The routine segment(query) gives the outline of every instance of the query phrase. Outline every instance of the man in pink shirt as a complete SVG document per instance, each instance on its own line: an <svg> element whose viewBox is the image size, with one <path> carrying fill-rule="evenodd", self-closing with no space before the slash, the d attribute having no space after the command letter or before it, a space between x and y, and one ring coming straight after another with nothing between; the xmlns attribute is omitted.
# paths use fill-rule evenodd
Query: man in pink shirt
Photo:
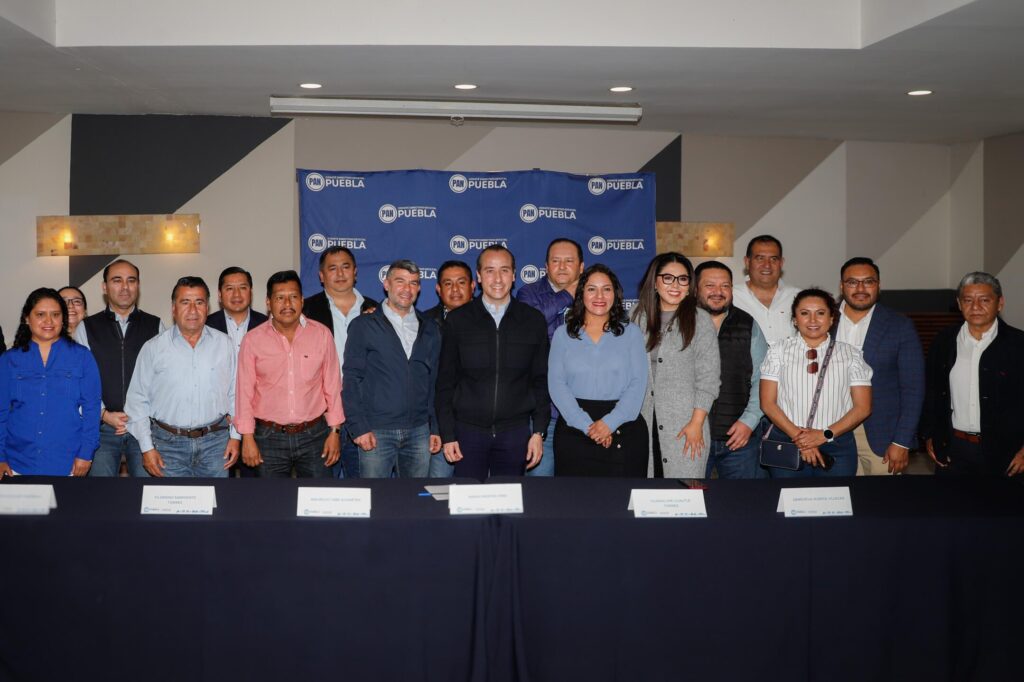
<svg viewBox="0 0 1024 682"><path fill-rule="evenodd" d="M294 468L296 477L331 477L330 467L338 460L340 452L340 428L344 420L341 398L341 380L338 358L331 333L325 326L301 315L303 300L299 276L294 270L272 274L267 283L267 307L271 322L255 328L243 338L238 358L235 427L242 437L242 458L246 465L258 468L259 476L290 477Z"/></svg>

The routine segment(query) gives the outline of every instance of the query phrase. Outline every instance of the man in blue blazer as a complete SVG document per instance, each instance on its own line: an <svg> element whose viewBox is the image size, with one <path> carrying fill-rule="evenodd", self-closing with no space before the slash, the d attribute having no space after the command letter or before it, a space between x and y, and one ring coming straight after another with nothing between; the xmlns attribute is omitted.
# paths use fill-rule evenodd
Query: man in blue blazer
<svg viewBox="0 0 1024 682"><path fill-rule="evenodd" d="M837 340L851 344L862 350L865 360L873 370L872 383L873 401L871 415L854 431L858 449L858 475L898 474L906 469L909 459L909 449L917 447L917 431L925 393L925 369L923 353L915 328L909 318L879 303L880 273L878 266L869 258L855 257L847 261L841 268L840 286L842 294L841 312L835 332Z"/></svg>

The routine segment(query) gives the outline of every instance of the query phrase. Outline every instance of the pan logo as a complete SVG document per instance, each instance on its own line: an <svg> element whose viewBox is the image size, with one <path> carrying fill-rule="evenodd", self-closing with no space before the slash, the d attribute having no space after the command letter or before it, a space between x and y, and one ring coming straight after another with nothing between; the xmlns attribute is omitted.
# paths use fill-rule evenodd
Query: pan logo
<svg viewBox="0 0 1024 682"><path fill-rule="evenodd" d="M390 266L389 265L385 265L380 268L378 272L378 277L381 283L385 281L388 270Z"/></svg>
<svg viewBox="0 0 1024 682"><path fill-rule="evenodd" d="M520 218L522 222L529 223L535 222L538 218L570 220L576 220L576 210L573 208L569 208L542 206L539 207L532 204L524 204L520 209Z"/></svg>
<svg viewBox="0 0 1024 682"><path fill-rule="evenodd" d="M607 179L596 177L588 179L588 189L594 196L599 196L609 190L618 191L623 191L640 190L644 188L643 178L621 178Z"/></svg>
<svg viewBox="0 0 1024 682"><path fill-rule="evenodd" d="M644 239L607 239L596 235L588 241L588 250L595 255L600 255L607 251L638 251L645 250Z"/></svg>
<svg viewBox="0 0 1024 682"><path fill-rule="evenodd" d="M602 236L593 236L588 242L588 250L595 255L601 255L607 250L607 242Z"/></svg>
<svg viewBox="0 0 1024 682"><path fill-rule="evenodd" d="M449 187L452 192L457 193L463 193L468 189L507 189L507 178L503 177L474 177L468 178L461 174L453 174L449 180Z"/></svg>
<svg viewBox="0 0 1024 682"><path fill-rule="evenodd" d="M305 179L305 183L309 191L318 192L324 189L325 185L325 178L319 173L314 172L308 174Z"/></svg>
<svg viewBox="0 0 1024 682"><path fill-rule="evenodd" d="M522 267L520 271L520 279L526 284L532 284L540 279L541 272L535 265L529 264Z"/></svg>
<svg viewBox="0 0 1024 682"><path fill-rule="evenodd" d="M598 196L604 193L608 187L605 179L598 177L588 179L588 189L592 195Z"/></svg>
<svg viewBox="0 0 1024 682"><path fill-rule="evenodd" d="M482 250L490 246L497 244L507 247L507 238L490 238L470 239L460 235L455 235L450 239L449 246L453 254L460 255L464 254L471 249L476 250Z"/></svg>
<svg viewBox="0 0 1024 682"><path fill-rule="evenodd" d="M309 236L307 243L308 248L314 253L322 253L328 247L327 238L322 234L316 233Z"/></svg>
<svg viewBox="0 0 1024 682"><path fill-rule="evenodd" d="M392 223L401 218L409 219L426 218L433 219L437 217L436 211L436 207L428 206L405 206L397 207L391 204L384 204L379 208L378 215L381 222L388 224Z"/></svg>

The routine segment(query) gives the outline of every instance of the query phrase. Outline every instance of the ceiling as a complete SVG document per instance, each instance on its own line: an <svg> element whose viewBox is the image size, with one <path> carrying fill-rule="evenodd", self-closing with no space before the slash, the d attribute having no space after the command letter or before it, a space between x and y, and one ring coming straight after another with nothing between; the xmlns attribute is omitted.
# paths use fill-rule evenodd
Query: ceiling
<svg viewBox="0 0 1024 682"><path fill-rule="evenodd" d="M976 0L861 48L827 49L744 47L644 47L416 45L264 45L59 46L0 16L0 110L15 111L134 114L147 113L267 116L269 95L299 95L298 82L324 82L323 95L545 101L592 103L640 103L645 112L640 129L728 135L770 135L917 142L954 142L1024 131L1024 3L1020 0ZM476 82L481 88L467 95L451 89L454 82ZM623 82L636 88L627 95L611 95L607 87ZM915 88L931 88L932 96L913 98L904 93Z"/></svg>

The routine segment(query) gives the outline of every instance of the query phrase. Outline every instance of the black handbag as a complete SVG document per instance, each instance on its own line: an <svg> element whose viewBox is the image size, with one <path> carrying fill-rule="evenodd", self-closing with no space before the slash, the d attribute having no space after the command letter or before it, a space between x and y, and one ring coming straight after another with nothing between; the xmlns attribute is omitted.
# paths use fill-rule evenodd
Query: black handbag
<svg viewBox="0 0 1024 682"><path fill-rule="evenodd" d="M784 469L794 471L799 470L802 460L799 447L791 441L774 440L770 437L775 425L771 424L762 437L759 447L759 461L761 466ZM810 412L807 422L809 429L813 423L824 378L836 340L832 339L826 352L818 378Z"/></svg>

